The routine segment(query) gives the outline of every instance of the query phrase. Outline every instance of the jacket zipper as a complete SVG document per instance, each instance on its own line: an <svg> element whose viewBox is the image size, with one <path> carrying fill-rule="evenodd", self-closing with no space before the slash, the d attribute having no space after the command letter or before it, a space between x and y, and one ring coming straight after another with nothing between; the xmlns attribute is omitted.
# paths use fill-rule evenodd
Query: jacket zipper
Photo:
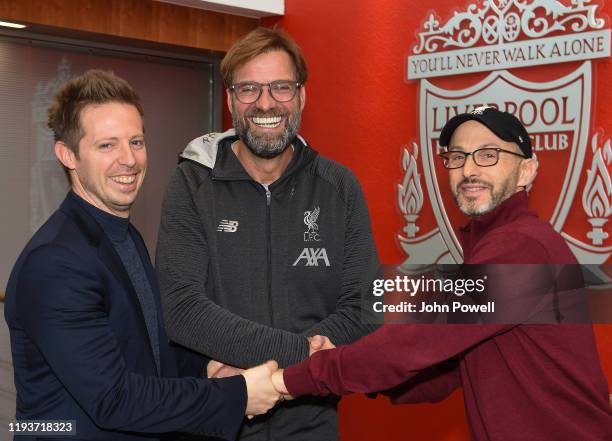
<svg viewBox="0 0 612 441"><path fill-rule="evenodd" d="M273 311L272 292L271 275L272 273L271 268L272 264L271 247L271 215L270 211L271 203L271 193L268 187L265 187L266 195L266 242L267 264L267 285L268 299L269 315L271 326L274 327L274 316Z"/></svg>
<svg viewBox="0 0 612 441"><path fill-rule="evenodd" d="M266 242L267 264L266 268L267 274L268 311L271 327L274 327L274 320L272 296L271 272L271 221L270 217L271 193L267 185L265 186L266 198ZM271 424L269 420L265 421L266 435L266 440L271 441Z"/></svg>

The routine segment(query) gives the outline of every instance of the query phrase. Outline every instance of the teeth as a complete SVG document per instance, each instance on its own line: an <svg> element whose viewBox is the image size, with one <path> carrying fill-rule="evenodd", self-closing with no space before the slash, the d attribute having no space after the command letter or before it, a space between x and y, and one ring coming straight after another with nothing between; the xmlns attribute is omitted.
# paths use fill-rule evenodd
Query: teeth
<svg viewBox="0 0 612 441"><path fill-rule="evenodd" d="M271 128L275 127L279 125L282 118L281 116L277 116L273 117L253 117L252 120L256 125L264 127Z"/></svg>
<svg viewBox="0 0 612 441"><path fill-rule="evenodd" d="M111 177L112 180L119 183L124 184L130 184L134 182L137 176L133 175L129 175L127 176L119 176Z"/></svg>

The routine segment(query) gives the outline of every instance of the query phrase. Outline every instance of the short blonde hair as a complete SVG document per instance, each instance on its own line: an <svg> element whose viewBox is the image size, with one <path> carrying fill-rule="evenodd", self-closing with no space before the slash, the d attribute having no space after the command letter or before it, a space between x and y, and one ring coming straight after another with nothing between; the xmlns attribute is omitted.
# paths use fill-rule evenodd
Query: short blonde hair
<svg viewBox="0 0 612 441"><path fill-rule="evenodd" d="M48 110L48 126L53 131L55 140L64 142L75 154L78 159L78 145L84 134L81 125L80 117L81 111L89 104L103 104L111 102L130 104L136 107L142 118L144 113L138 96L132 87L123 79L107 71L92 69L81 75L70 80L63 85L55 95L51 105Z"/></svg>

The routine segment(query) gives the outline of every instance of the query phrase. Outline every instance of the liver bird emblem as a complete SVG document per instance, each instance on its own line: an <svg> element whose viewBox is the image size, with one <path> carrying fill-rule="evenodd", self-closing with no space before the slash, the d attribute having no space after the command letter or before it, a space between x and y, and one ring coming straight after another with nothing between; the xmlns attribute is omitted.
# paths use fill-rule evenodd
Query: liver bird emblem
<svg viewBox="0 0 612 441"><path fill-rule="evenodd" d="M308 228L308 232L314 232L318 230L318 226L316 222L320 212L320 207L316 206L313 211L305 211L304 214L304 222L307 226Z"/></svg>

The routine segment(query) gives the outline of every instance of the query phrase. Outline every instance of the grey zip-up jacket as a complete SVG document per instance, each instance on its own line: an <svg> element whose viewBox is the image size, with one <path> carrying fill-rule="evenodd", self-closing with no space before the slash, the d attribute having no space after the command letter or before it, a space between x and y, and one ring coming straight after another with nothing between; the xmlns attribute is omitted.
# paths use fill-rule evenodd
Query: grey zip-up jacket
<svg viewBox="0 0 612 441"><path fill-rule="evenodd" d="M309 347L306 337L318 334L327 336L336 345L349 344L375 328L362 319L361 301L371 290L371 284L380 267L372 236L368 212L361 189L354 175L346 168L319 155L299 136L294 142L294 155L284 174L267 189L248 175L231 149L231 143L239 138L231 131L203 136L192 141L183 152L164 199L156 258L167 333L172 340L209 358L245 369L274 358L282 368L308 357ZM324 441L337 439L336 399L307 398L281 404L266 415L244 424L240 440Z"/></svg>

